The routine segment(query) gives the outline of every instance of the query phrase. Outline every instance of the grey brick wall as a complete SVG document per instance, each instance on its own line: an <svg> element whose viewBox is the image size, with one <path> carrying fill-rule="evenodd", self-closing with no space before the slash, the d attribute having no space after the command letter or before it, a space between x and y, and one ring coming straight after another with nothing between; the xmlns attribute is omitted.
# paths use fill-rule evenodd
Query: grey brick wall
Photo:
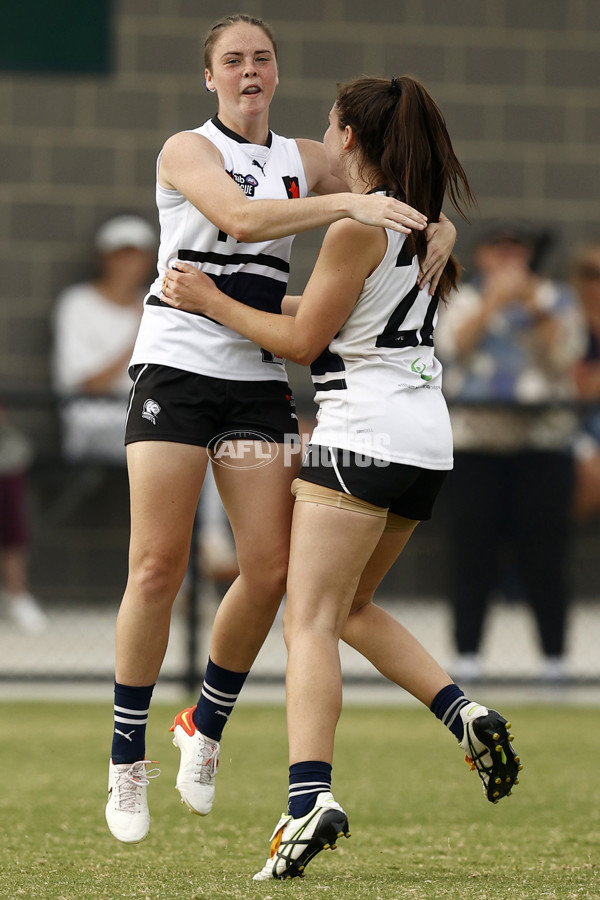
<svg viewBox="0 0 600 900"><path fill-rule="evenodd" d="M444 110L452 137L479 199L479 216L518 215L556 226L562 237L552 264L563 272L568 253L580 240L600 236L600 4L597 0L304 0L300 4L279 0L239 0L232 4L214 0L115 0L115 66L110 76L0 75L0 392L13 388L42 390L48 386L49 315L58 290L90 270L90 242L97 223L114 212L133 209L154 221L154 160L164 140L173 132L198 125L214 112L214 99L203 90L202 39L207 28L223 13L241 11L263 16L275 27L280 51L281 82L273 107L271 127L287 135L320 138L325 128L335 82L363 73L389 75L410 72L422 79ZM99 597L108 593L101 575L108 572L116 595L121 591L126 547L126 509L108 510L105 524L98 524L98 497L93 498L93 513L78 510L67 531L39 527L33 561L34 586L43 596L79 594L82 584L94 585ZM296 239L291 290L300 290L312 265L321 232ZM39 444L56 442L56 423L51 414L29 408L16 417ZM434 592L434 585L417 585L434 556L425 531L408 560L408 582L417 591ZM459 254L469 263L469 227L459 224ZM99 554L117 554L119 564L98 565ZM90 544L90 527L101 532L93 548ZM291 366L292 380L301 383L303 375ZM90 552L82 557L76 535ZM94 570L79 571L94 559ZM52 559L62 562L53 575ZM65 547L73 548L66 563Z"/></svg>
<svg viewBox="0 0 600 900"><path fill-rule="evenodd" d="M244 1L236 7L265 17L274 27L279 41L282 79L273 108L272 126L285 134L319 137L324 130L334 82L365 72L376 74L413 73L422 79L444 109L452 137L478 197L480 216L519 214L557 227L563 237L554 267L564 268L565 255L579 240L600 235L600 16L598 0L394 0L305 0L300 5L271 0ZM48 316L57 290L85 272L89 262L89 244L97 222L112 212L131 208L155 220L153 193L155 155L168 134L198 124L213 112L213 100L203 90L202 38L206 28L229 7L213 0L116 0L114 70L109 76L0 75L1 159L0 254L2 285L0 312L0 385L38 388L47 383ZM320 239L318 234L297 239L292 288L302 286ZM468 264L468 228L460 225L459 247Z"/></svg>

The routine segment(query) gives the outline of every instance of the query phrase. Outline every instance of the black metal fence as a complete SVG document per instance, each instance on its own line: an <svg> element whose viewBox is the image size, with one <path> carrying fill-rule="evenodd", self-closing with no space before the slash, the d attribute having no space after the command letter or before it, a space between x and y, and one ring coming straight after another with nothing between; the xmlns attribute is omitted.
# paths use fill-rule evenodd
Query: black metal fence
<svg viewBox="0 0 600 900"><path fill-rule="evenodd" d="M7 606L0 607L0 681L104 681L112 679L114 622L126 578L129 516L126 467L94 460L69 463L61 454L57 404L51 394L13 391L0 397L6 420L27 435L36 452L29 470L28 500L32 531L29 559L30 590L46 616L45 628L28 632L11 619ZM380 590L382 604L388 606L451 672L455 658L452 617L448 602L442 516L419 527L401 559L386 577ZM600 661L596 650L600 642L600 519L573 525L571 592L567 623L566 669L561 675L563 682L600 684ZM203 676L212 618L225 586L210 581L202 574L196 550L202 522L197 519L186 582L174 609L171 639L160 679L176 682L193 691ZM543 657L531 612L523 597L499 594L490 605L482 649L482 681L539 681ZM279 681L284 677L285 655L279 618L255 665L254 680ZM381 678L351 651L345 648L342 655L346 679L368 683Z"/></svg>

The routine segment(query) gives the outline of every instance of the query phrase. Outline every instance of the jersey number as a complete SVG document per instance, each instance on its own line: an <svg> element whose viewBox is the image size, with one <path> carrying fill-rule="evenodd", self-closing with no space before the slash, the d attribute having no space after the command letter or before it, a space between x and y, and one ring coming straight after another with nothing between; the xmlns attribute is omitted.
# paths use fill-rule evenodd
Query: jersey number
<svg viewBox="0 0 600 900"><path fill-rule="evenodd" d="M413 288L404 296L393 312L376 342L377 347L401 348L421 345L433 346L433 323L438 304L438 298L435 294L430 301L421 328L413 330L400 330L400 327L406 318L420 292L416 283ZM408 246L404 243L396 261L396 267L403 267L411 265L414 257Z"/></svg>

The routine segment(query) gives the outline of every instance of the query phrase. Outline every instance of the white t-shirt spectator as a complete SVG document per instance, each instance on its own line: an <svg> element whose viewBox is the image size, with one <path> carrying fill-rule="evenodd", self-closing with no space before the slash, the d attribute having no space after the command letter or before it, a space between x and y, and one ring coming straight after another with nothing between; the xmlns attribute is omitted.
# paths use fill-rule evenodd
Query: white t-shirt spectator
<svg viewBox="0 0 600 900"><path fill-rule="evenodd" d="M91 283L80 283L65 289L58 298L54 318L53 380L55 391L61 399L62 445L65 456L71 460L92 460L125 464L124 433L127 400L131 384L126 362L116 376L110 389L101 396L90 395L84 388L86 380L101 372L129 352L133 346L141 318L143 297L141 293L139 305L120 305L107 300Z"/></svg>

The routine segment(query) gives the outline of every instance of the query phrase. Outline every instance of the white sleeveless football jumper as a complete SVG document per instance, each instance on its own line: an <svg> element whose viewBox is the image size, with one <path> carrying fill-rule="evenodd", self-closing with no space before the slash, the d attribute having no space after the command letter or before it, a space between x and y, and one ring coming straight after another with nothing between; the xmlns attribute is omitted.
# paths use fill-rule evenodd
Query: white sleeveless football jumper
<svg viewBox="0 0 600 900"><path fill-rule="evenodd" d="M317 425L311 439L311 444L334 447L390 462L437 470L452 469L452 435L448 411L442 392L442 366L434 355L433 336L439 300L428 295L428 286L419 291L417 284L419 266L417 257L408 250L405 235L387 229L387 250L380 264L368 278L350 315L326 350L311 366L311 374L316 391L315 400L319 406Z"/></svg>
<svg viewBox="0 0 600 900"><path fill-rule="evenodd" d="M145 300L142 319L130 365L159 364L218 378L243 381L287 381L284 361L254 344L234 331L202 315L175 309L159 299L165 271L181 260L195 265L211 277L222 291L241 302L268 312L279 313L289 277L289 262L293 236L243 244L221 231L178 191L164 189L157 181L156 196L161 232L157 276ZM215 117L194 131L210 140L220 151L227 172L251 200L305 197L308 192L304 169L296 142L271 132L266 146L252 144L227 128Z"/></svg>

